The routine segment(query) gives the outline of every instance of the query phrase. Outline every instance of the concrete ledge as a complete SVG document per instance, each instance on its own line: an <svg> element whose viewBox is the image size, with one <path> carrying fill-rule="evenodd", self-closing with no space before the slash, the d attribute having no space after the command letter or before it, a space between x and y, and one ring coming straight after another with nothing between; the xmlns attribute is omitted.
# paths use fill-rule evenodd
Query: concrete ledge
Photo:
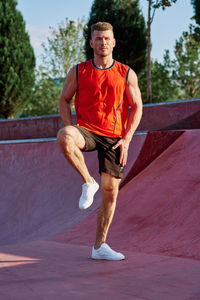
<svg viewBox="0 0 200 300"><path fill-rule="evenodd" d="M55 138L59 129L63 127L63 124L61 120L59 115L49 115L51 116L46 116L27 118L18 119L0 120L0 140L14 140L25 139L48 138ZM148 104L143 106L143 116L137 131L150 130L155 130L166 127L179 121L186 118L192 114L200 110L200 98L195 99L183 100L169 102L165 102L154 104ZM75 114L72 115L73 122L75 125L76 119Z"/></svg>

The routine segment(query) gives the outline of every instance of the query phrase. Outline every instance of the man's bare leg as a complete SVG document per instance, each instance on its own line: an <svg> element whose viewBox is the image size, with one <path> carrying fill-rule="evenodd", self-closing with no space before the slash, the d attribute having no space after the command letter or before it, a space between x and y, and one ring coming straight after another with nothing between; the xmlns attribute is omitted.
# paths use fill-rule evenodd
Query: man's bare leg
<svg viewBox="0 0 200 300"><path fill-rule="evenodd" d="M83 136L81 134L78 129L72 126L67 126L59 130L57 137L58 142L65 157L69 162L81 176L83 178L84 182L93 183L93 179L89 173L88 169L85 163L84 157L81 151L85 146L85 140Z"/></svg>
<svg viewBox="0 0 200 300"><path fill-rule="evenodd" d="M101 244L106 242L106 239L109 228L112 221L116 206L116 202L119 188L120 179L116 178L109 174L103 173L101 175L101 185L102 197L102 201L98 216L97 225L96 241L95 242L94 249L98 249L101 245Z"/></svg>
<svg viewBox="0 0 200 300"><path fill-rule="evenodd" d="M99 188L98 184L91 176L85 163L84 157L81 150L85 148L85 139L76 127L70 126L66 126L58 132L57 140L65 157L74 168L81 176L85 182L82 186L82 192L81 196L79 200L79 209L86 209L92 205L94 198L95 194Z"/></svg>
<svg viewBox="0 0 200 300"><path fill-rule="evenodd" d="M121 253L117 252L110 248L106 241L107 234L114 215L120 180L106 173L102 173L101 177L102 183L102 202L98 216L97 227L97 231L95 244L92 250L92 258L95 259L115 260L117 261L124 260L125 256Z"/></svg>

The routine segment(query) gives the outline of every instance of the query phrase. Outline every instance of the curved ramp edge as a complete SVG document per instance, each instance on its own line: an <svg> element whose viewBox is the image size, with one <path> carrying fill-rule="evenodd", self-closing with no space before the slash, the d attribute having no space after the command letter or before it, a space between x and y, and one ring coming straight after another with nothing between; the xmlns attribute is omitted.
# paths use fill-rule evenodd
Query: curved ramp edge
<svg viewBox="0 0 200 300"><path fill-rule="evenodd" d="M159 132L148 132L148 134L146 138L142 148L136 160L130 169L129 173L125 176L124 180L122 181L120 185L120 189L135 177L151 163L164 151L173 143L183 134L183 131L161 131Z"/></svg>

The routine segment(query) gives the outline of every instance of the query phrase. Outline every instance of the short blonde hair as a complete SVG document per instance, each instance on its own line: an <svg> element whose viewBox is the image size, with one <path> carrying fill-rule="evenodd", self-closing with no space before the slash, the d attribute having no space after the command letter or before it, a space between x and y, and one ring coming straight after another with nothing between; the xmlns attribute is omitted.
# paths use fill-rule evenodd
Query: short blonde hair
<svg viewBox="0 0 200 300"><path fill-rule="evenodd" d="M98 31L102 31L111 30L113 33L114 36L113 27L110 23L104 22L98 22L94 24L91 26L91 37L92 35L95 30Z"/></svg>

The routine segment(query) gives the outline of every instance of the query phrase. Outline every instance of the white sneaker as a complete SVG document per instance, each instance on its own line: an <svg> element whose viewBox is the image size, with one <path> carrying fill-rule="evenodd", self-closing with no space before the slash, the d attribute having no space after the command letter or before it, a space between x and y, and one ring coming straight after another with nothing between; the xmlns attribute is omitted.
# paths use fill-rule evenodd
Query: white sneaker
<svg viewBox="0 0 200 300"><path fill-rule="evenodd" d="M94 249L94 247L93 246L92 253L92 259L96 259L113 260L121 260L125 259L125 257L122 253L118 252L117 252L113 250L105 243L103 243L98 249Z"/></svg>
<svg viewBox="0 0 200 300"><path fill-rule="evenodd" d="M79 201L79 208L82 209L86 209L92 205L94 196L98 189L99 189L99 185L93 178L94 182L95 183L84 183L82 186L82 194Z"/></svg>

